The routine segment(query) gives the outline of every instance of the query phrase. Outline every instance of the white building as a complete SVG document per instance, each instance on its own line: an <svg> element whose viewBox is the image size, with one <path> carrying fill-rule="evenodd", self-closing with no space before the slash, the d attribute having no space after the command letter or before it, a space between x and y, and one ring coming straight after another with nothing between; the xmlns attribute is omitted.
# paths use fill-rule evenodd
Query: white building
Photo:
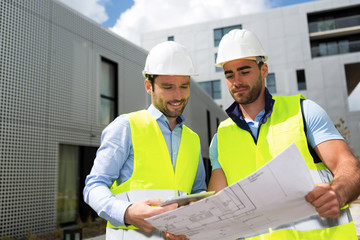
<svg viewBox="0 0 360 240"><path fill-rule="evenodd" d="M321 105L328 113L335 124L341 118L345 120L345 125L350 129L351 137L350 145L358 156L360 153L360 23L360 0L323 0L274 9L263 12L235 17L148 33L142 35L142 45L145 49L149 49L157 43L168 39L172 39L185 45L191 52L200 75L194 78L224 110L234 101L228 91L222 70L214 67L217 50L217 46L222 36L233 28L250 29L258 36L265 50L269 56L268 64L270 73L266 80L267 88L275 95L290 95L300 93Z"/></svg>

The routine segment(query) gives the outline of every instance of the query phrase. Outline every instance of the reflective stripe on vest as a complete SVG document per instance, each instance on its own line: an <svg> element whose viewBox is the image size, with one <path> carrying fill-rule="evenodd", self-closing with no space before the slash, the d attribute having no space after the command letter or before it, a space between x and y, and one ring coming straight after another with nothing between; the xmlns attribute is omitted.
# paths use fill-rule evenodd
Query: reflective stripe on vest
<svg viewBox="0 0 360 240"><path fill-rule="evenodd" d="M283 97L273 96L275 101L271 115L259 128L259 133L257 143L255 143L250 133L238 127L230 118L222 122L219 127L217 136L218 142L218 152L219 162L226 176L229 185L249 175L261 167L277 155L288 147L291 143L295 143L299 149L307 165L316 184L323 183L331 183L333 176L330 170L322 162L315 163L308 149L307 139L304 130L303 120L300 103L300 99L304 99L303 95L299 95ZM330 225L323 224L323 220L316 225L315 229L308 224L315 220L322 220L317 216L312 216L301 221L301 230L297 229L299 225L290 222L288 229L269 229L269 233L262 234L254 238L248 239L291 239L340 239L331 236L338 236L337 230L345 230L341 234L347 239L356 239L356 232L350 216L349 209L346 208L342 210L341 220L337 219ZM312 238L316 231L328 232L325 237ZM301 236L308 236L303 238L293 237L301 231ZM282 238L275 238L279 235Z"/></svg>
<svg viewBox="0 0 360 240"><path fill-rule="evenodd" d="M200 147L200 141L198 135L184 125L182 128L181 140L176 161L175 170L174 170L166 143L159 126L153 116L147 110L142 110L137 112L126 114L130 124L134 154L134 162L133 173L129 179L119 185L115 181L111 189L112 193L116 195L120 193L136 190L153 189L172 189L174 197L178 191L187 193L191 193L192 187L195 179L199 161ZM113 227L108 222L108 227ZM147 197L145 193L144 198Z"/></svg>

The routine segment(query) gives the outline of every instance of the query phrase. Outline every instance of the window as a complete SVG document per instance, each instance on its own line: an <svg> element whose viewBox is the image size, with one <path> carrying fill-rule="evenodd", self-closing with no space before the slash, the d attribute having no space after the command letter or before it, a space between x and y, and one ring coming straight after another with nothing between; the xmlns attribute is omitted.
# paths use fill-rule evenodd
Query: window
<svg viewBox="0 0 360 240"><path fill-rule="evenodd" d="M354 5L347 8L336 8L333 10L316 12L308 14L308 19L309 31L310 33L326 31L337 29L354 27L359 25L360 21L360 5L354 6Z"/></svg>
<svg viewBox="0 0 360 240"><path fill-rule="evenodd" d="M348 53L355 52L359 52L360 50L360 34L356 34L356 35L349 36L331 39L321 40L311 41L311 53L313 58L325 56L335 55Z"/></svg>
<svg viewBox="0 0 360 240"><path fill-rule="evenodd" d="M239 25L230 26L216 29L214 29L214 45L216 48L219 44L222 37L229 32L234 29L242 29L242 25L241 24Z"/></svg>
<svg viewBox="0 0 360 240"><path fill-rule="evenodd" d="M57 223L61 225L67 225L76 222L79 218L84 222L90 218L95 219L97 215L91 208L91 207L84 202L82 196L82 191L85 185L85 179L90 172L95 158L96 157L97 147L77 146L75 145L59 144L58 164L58 174L57 179L58 183L57 194Z"/></svg>
<svg viewBox="0 0 360 240"><path fill-rule="evenodd" d="M349 64L345 64L345 72L347 88L348 99L349 111L353 112L356 111L360 111L360 103L359 105L360 99L360 63L353 63Z"/></svg>
<svg viewBox="0 0 360 240"><path fill-rule="evenodd" d="M338 50L338 45L336 41L332 41L334 42L328 42L327 45L327 51L328 55L335 55L339 53Z"/></svg>
<svg viewBox="0 0 360 240"><path fill-rule="evenodd" d="M109 124L113 120L114 120L117 115L117 77L118 79L117 72L117 63L111 61L104 58L101 59L100 82L100 122L105 125Z"/></svg>
<svg viewBox="0 0 360 240"><path fill-rule="evenodd" d="M168 36L168 41L174 41L174 36Z"/></svg>
<svg viewBox="0 0 360 240"><path fill-rule="evenodd" d="M276 93L276 87L275 74L273 73L269 73L266 79L266 86L270 93Z"/></svg>
<svg viewBox="0 0 360 240"><path fill-rule="evenodd" d="M299 92L301 90L306 90L306 85L305 72L302 68L302 70L298 70L296 71L297 77L297 82Z"/></svg>
<svg viewBox="0 0 360 240"><path fill-rule="evenodd" d="M215 71L218 72L222 72L223 70L223 68L215 66ZM217 54L216 52L215 55L215 63L216 65Z"/></svg>
<svg viewBox="0 0 360 240"><path fill-rule="evenodd" d="M79 165L78 161L79 157L79 150L77 146L65 145L59 145L59 169L58 180L57 203L57 223L61 224L63 223L76 222L77 218L79 189L78 191L78 171Z"/></svg>
<svg viewBox="0 0 360 240"><path fill-rule="evenodd" d="M199 82L199 85L214 99L221 99L221 84L220 80L212 80L214 81Z"/></svg>
<svg viewBox="0 0 360 240"><path fill-rule="evenodd" d="M339 43L339 53L346 53L350 52L349 41L347 40L340 40Z"/></svg>

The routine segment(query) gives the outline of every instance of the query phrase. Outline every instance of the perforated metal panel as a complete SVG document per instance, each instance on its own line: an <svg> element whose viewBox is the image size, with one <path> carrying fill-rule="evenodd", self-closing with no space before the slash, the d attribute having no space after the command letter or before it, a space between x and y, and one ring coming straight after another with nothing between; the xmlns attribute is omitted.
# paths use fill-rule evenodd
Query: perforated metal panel
<svg viewBox="0 0 360 240"><path fill-rule="evenodd" d="M56 231L56 212L59 144L92 147L99 147L101 132L104 127L99 120L99 106L100 102L99 79L100 62L102 57L118 63L118 110L120 114L146 108L150 100L144 89L142 72L147 54L145 50L116 35L98 24L55 0L0 0L0 7L0 173L0 237L4 236L21 238L28 235L28 231L34 234ZM188 119L187 123L190 127L196 121L203 126L204 120L198 116L199 110L210 109L225 118L224 112L213 103L203 91L192 87L192 98L195 104L189 102L187 107ZM202 146L202 150L207 152L207 146ZM191 115L192 111L198 114Z"/></svg>
<svg viewBox="0 0 360 240"><path fill-rule="evenodd" d="M98 78L99 62L102 56L118 63L119 81L119 99L126 100L121 96L127 91L143 90L141 73L147 53L111 33L99 25L56 1L44 0L0 0L0 7L0 119L0 236L19 237L26 236L28 231L37 234L54 231L56 227L56 198L57 186L58 146L62 143L84 146L99 146L101 132L104 126L99 123L98 110L99 99ZM146 107L145 94L136 96L137 102L125 109L125 103L119 103L119 113ZM141 85L134 83L132 79L140 79Z"/></svg>
<svg viewBox="0 0 360 240"><path fill-rule="evenodd" d="M53 194L56 186L53 178L56 169L55 154L50 148L49 137L46 130L48 123L48 94L49 82L47 81L49 73L48 68L48 62L49 22L45 21L50 4L46 1L36 1L30 5L27 1L23 6L21 1L1 1L1 24L0 28L1 34L1 66L0 77L1 81L0 126L0 186L1 204L0 231L1 235L13 236L18 233L26 233L28 228L35 232L53 230L54 206Z"/></svg>

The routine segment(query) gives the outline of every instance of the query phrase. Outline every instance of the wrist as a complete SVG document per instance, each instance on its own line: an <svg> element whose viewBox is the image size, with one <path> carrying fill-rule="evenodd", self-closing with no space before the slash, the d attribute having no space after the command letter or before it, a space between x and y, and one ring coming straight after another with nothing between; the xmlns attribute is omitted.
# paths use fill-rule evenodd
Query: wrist
<svg viewBox="0 0 360 240"><path fill-rule="evenodd" d="M123 221L124 219L124 225L127 226L132 225L131 223L131 219L129 211L129 208L133 205L131 204L130 204L125 211L124 217Z"/></svg>

